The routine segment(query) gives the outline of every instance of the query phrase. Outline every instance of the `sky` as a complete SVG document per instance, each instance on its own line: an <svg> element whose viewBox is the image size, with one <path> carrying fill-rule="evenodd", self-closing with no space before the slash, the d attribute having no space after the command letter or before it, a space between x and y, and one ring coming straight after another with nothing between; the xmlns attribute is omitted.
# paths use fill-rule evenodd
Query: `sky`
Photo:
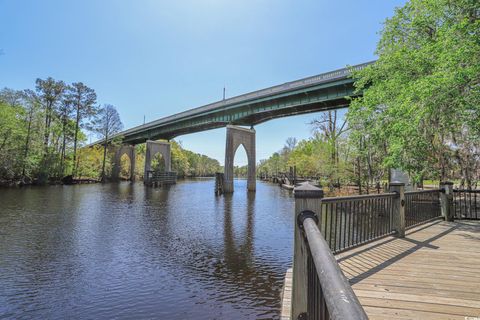
<svg viewBox="0 0 480 320"><path fill-rule="evenodd" d="M80 1L52 0L0 0L0 88L7 87L14 89L34 88L35 79L50 77L70 83L80 81L96 90L99 104L109 103L116 106L126 129L150 121L222 99L224 85L227 98L255 90L375 59L375 50L383 22L394 14L394 8L404 5L405 0L158 0L84 0ZM311 134L310 121L318 117L318 112L306 115L277 119L256 126L257 160L264 159L282 148L287 138L307 139ZM223 165L225 148L225 128L176 137L185 148L218 159ZM246 165L246 154L242 149L235 158L235 165Z"/></svg>

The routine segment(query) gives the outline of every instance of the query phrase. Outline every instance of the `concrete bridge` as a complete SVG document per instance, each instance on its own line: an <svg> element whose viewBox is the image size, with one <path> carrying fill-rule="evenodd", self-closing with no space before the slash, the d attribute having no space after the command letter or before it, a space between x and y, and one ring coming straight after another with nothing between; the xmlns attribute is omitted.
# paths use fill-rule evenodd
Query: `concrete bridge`
<svg viewBox="0 0 480 320"><path fill-rule="evenodd" d="M340 69L241 95L189 110L163 118L120 132L111 139L121 137L123 145L115 152L113 176L118 177L121 156L126 153L131 160L132 176L134 165L134 145L147 142L147 155L145 165L145 173L151 166L151 160L157 152L161 153L165 161L165 168L170 168L170 148L169 143L154 142L161 139L167 141L178 136L223 127L227 127L227 135L225 159L225 192L233 192L233 161L236 150L240 145L244 145L248 158L248 190L255 191L255 133L254 126L269 120L277 118L347 107L349 103L349 98L354 96L354 81L351 77L350 69L359 70L374 62L368 62L356 66ZM239 126L250 126L249 130ZM103 143L99 141L92 145Z"/></svg>

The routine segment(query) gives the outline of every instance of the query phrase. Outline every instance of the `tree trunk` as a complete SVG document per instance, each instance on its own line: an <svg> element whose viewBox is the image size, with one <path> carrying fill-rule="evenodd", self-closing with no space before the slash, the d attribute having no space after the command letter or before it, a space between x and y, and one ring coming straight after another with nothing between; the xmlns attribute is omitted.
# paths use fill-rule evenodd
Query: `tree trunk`
<svg viewBox="0 0 480 320"><path fill-rule="evenodd" d="M63 176L65 171L64 169L65 163L65 159L66 153L65 155L66 143L66 120L64 117L63 121L62 126L63 137L61 153L61 166L60 171L62 178Z"/></svg>
<svg viewBox="0 0 480 320"><path fill-rule="evenodd" d="M29 148L29 142L31 133L32 115L32 109L29 113L28 125L24 151L24 157L22 165L22 176L25 176L26 164Z"/></svg>
<svg viewBox="0 0 480 320"><path fill-rule="evenodd" d="M80 118L80 103L81 102L77 101L77 108L76 121L74 137L74 142L73 161L73 168L72 173L73 177L75 177L77 168L76 158L77 148L77 143L79 126Z"/></svg>
<svg viewBox="0 0 480 320"><path fill-rule="evenodd" d="M106 136L105 139L104 147L104 151L102 167L101 181L104 182L105 182L105 167L106 163L107 147L108 136Z"/></svg>

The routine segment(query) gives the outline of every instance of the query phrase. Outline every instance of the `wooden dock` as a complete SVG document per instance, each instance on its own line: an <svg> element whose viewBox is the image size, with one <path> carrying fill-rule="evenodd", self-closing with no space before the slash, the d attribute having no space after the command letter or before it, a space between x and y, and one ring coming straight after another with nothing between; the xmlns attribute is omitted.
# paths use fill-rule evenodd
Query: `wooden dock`
<svg viewBox="0 0 480 320"><path fill-rule="evenodd" d="M406 231L406 238L388 237L350 250L336 256L340 266L353 288L370 319L462 319L480 319L480 221L459 220L452 222L437 220Z"/></svg>
<svg viewBox="0 0 480 320"><path fill-rule="evenodd" d="M407 230L405 238L387 237L336 255L339 264L370 319L456 319L467 320L480 319L480 221L457 220L453 222L446 222L442 220L436 220ZM291 280L287 280L283 297L283 307L281 319L289 319L290 308L285 306L289 301Z"/></svg>

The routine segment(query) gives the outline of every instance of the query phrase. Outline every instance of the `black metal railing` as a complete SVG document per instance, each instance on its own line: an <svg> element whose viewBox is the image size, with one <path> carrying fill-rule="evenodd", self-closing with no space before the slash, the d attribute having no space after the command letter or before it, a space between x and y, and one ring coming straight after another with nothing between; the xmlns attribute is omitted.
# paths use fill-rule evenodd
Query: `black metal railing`
<svg viewBox="0 0 480 320"><path fill-rule="evenodd" d="M350 319L369 319L345 276L343 274L328 244L322 235L317 225L317 219L315 214L310 211L304 211L299 216L298 223L305 233L305 241L307 249L307 299L307 312L300 315L298 319L307 320Z"/></svg>
<svg viewBox="0 0 480 320"><path fill-rule="evenodd" d="M433 190L425 190L417 191L405 192L405 227L407 228L412 227L425 222L442 216L441 210L440 199L440 189L435 189Z"/></svg>
<svg viewBox="0 0 480 320"><path fill-rule="evenodd" d="M464 189L453 189L453 202L454 218L459 219L480 219L480 190Z"/></svg>
<svg viewBox="0 0 480 320"><path fill-rule="evenodd" d="M324 198L321 201L321 231L332 251L336 253L344 250L373 240L393 233L393 204L394 198L399 196L395 193L385 193L382 194Z"/></svg>

